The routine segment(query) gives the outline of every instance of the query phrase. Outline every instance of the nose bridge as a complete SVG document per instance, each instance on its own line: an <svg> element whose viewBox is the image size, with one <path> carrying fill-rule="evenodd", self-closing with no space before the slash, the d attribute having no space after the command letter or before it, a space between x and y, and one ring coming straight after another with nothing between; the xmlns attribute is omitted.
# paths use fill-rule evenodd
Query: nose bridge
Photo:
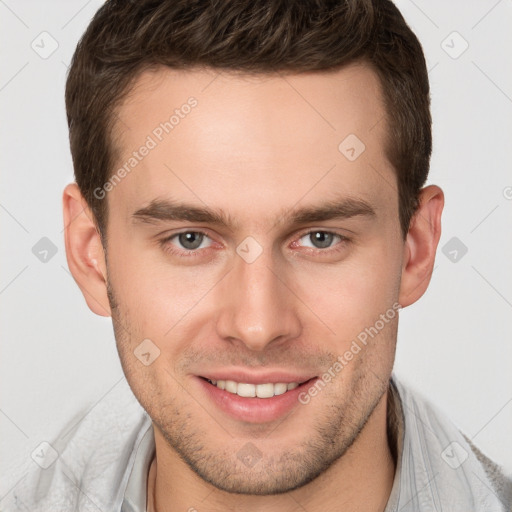
<svg viewBox="0 0 512 512"><path fill-rule="evenodd" d="M263 350L269 343L296 337L300 334L300 323L296 313L293 295L284 283L285 279L273 262L272 253L263 251L255 260L247 260L242 256L236 258L233 269L229 274L225 283L224 298L218 325L219 333L223 338L237 339L252 350Z"/></svg>

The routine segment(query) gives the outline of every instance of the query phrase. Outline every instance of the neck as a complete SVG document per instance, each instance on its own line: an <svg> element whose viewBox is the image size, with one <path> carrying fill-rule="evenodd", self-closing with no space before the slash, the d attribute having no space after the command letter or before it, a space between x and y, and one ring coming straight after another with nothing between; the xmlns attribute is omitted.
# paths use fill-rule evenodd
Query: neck
<svg viewBox="0 0 512 512"><path fill-rule="evenodd" d="M151 464L148 479L148 512L169 512L173 510L186 510L204 512L218 512L234 509L249 512L290 512L300 510L311 512L346 511L382 512L385 508L392 488L395 471L395 462L388 442L387 408L388 392L382 398L359 435L347 452L320 476L305 486L285 494L266 496L242 495L231 494L221 491L201 479L170 449L157 428L153 427L155 432L156 456ZM169 458L158 457L163 454Z"/></svg>

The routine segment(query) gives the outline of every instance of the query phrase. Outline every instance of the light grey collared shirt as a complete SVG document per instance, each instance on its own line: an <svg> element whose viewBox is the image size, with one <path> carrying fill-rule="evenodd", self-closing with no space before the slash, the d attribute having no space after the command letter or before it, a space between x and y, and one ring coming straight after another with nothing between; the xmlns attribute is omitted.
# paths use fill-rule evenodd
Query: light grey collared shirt
<svg viewBox="0 0 512 512"><path fill-rule="evenodd" d="M155 452L154 435L151 420L139 404L124 379L72 430L50 444L59 457L46 467L29 468L29 472L0 503L0 512L22 511L39 512L57 511L104 512L146 512L147 475ZM504 512L512 508L512 481L506 477L499 467L484 457L447 418L419 394L407 387L393 374L388 402L388 435L392 452L396 458L396 469L392 489L385 512Z"/></svg>

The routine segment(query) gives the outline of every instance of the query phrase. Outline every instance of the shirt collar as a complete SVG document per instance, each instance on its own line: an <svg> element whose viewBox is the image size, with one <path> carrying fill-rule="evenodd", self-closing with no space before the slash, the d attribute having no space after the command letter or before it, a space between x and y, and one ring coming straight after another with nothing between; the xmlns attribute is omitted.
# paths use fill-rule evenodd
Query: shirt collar
<svg viewBox="0 0 512 512"><path fill-rule="evenodd" d="M391 492L384 512L390 512L398 510L398 505L400 493L402 466L402 458L405 430L405 426L404 413L401 398L393 377L390 382L387 405L387 430L389 446L395 463L395 474Z"/></svg>
<svg viewBox="0 0 512 512"><path fill-rule="evenodd" d="M141 432L142 435L135 448L136 453L134 463L128 481L121 509L121 512L146 512L147 486L147 481L150 464L154 457L155 453L155 447L154 432L150 419Z"/></svg>

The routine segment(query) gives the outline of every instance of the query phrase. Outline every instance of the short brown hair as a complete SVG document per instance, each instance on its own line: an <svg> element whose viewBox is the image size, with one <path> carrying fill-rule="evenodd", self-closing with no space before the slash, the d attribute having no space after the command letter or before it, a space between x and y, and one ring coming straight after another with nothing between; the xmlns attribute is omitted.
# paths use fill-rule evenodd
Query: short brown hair
<svg viewBox="0 0 512 512"><path fill-rule="evenodd" d="M107 218L107 201L97 198L94 192L108 180L116 157L113 141L113 131L117 107L143 71L163 66L179 69L202 67L253 73L330 71L357 61L368 62L377 73L381 82L387 117L386 155L396 172L398 191L400 224L405 239L410 221L418 206L418 195L427 178L432 144L428 73L421 45L391 0L106 0L94 17L80 41L73 57L66 85L66 102L71 148L77 184L91 209L103 234Z"/></svg>

